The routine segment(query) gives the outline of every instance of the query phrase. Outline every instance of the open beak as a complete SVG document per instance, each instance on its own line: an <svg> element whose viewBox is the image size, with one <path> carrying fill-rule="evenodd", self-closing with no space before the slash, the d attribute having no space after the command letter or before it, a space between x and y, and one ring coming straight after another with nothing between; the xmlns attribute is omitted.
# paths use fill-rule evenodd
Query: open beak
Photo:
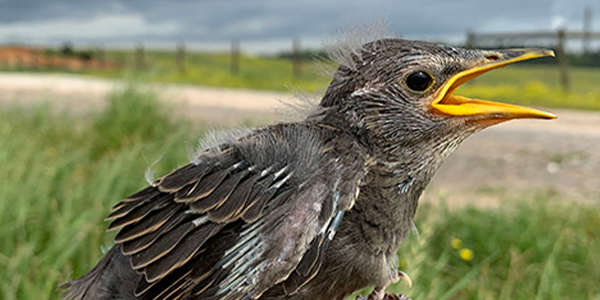
<svg viewBox="0 0 600 300"><path fill-rule="evenodd" d="M535 109L520 106L474 99L453 95L457 88L466 82L491 70L499 68L515 62L546 56L554 56L554 52L550 50L532 49L513 49L511 50L502 50L487 56L490 62L478 65L457 74L450 78L445 85L441 88L439 93L431 105L433 109L443 114L455 116L481 116L485 119L494 119L507 120L521 118L556 119L555 115Z"/></svg>

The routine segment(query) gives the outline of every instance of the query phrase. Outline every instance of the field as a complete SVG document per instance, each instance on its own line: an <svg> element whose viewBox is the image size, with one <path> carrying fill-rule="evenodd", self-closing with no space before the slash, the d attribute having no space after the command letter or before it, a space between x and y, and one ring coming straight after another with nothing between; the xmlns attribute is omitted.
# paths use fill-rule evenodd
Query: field
<svg viewBox="0 0 600 300"><path fill-rule="evenodd" d="M313 92L326 87L331 77L323 70L332 66L328 61L315 59L304 63L302 76L294 78L290 60L285 59L254 56L240 56L240 73L234 76L230 71L230 56L226 54L189 53L187 57L186 68L183 72L179 72L175 63L175 52L145 52L146 67L144 71L134 71L134 57L132 52L108 52L106 58L124 62L125 71L94 71L90 74L112 78L133 77L155 82L178 83L237 88L288 91L291 87ZM543 65L518 63L489 73L460 88L458 93L470 97L477 97L527 105L563 108L592 109L596 111L600 108L600 68L571 68L571 89L567 94L560 89L558 68L553 65Z"/></svg>
<svg viewBox="0 0 600 300"><path fill-rule="evenodd" d="M175 52L161 51L145 51L144 56L144 69L136 72L134 51L106 51L106 60L120 64L123 68L112 70L71 71L108 78L129 79L155 82L265 90L288 91L292 88L312 92L324 89L331 78L323 69L330 67L331 63L325 60L312 59L304 62L302 75L296 79L293 75L292 66L290 59L241 55L239 73L234 75L230 70L230 55L221 53L202 53L190 52L186 54L185 70L180 72L177 67ZM548 107L600 110L600 69L594 68L572 67L570 73L571 88L569 92L563 92L560 87L558 67L553 65L518 63L489 73L460 88L458 93L465 96L528 105ZM35 71L62 72L66 70L37 70Z"/></svg>
<svg viewBox="0 0 600 300"><path fill-rule="evenodd" d="M173 121L168 107L163 106L154 95L128 89L113 93L105 110L88 118L50 114L47 105L26 111L15 108L0 112L0 246L0 299L59 299L58 284L83 274L97 262L106 248L110 247L113 234L106 234L103 219L113 204L146 185L143 172L151 165L158 176L187 162L186 145L193 147L205 131L184 121ZM392 289L414 299L600 299L600 215L597 207L569 201L550 191L537 190L505 199L499 208L456 207L446 203L442 194L436 202L420 206L415 223L420 235L413 234L399 251L401 266L411 277L415 285L409 289L403 282ZM505 69L520 75L521 69ZM226 81L214 81L219 85Z"/></svg>

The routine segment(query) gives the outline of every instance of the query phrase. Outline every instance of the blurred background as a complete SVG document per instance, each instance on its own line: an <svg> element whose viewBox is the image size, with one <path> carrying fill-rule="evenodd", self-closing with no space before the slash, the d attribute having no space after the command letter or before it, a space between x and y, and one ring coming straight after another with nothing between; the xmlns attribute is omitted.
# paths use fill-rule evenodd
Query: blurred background
<svg viewBox="0 0 600 300"><path fill-rule="evenodd" d="M555 49L557 57L518 63L477 78L459 89L461 95L539 107L559 115L557 121L516 121L491 128L468 139L444 165L424 194L415 222L418 232L400 247L400 267L412 277L415 286L397 285L392 289L416 299L600 299L600 2L591 0L419 1L267 1L173 1L0 0L0 299L60 299L57 285L89 271L112 244L113 233L106 233L103 220L112 205L146 185L144 174L149 167L159 176L188 162L187 154L209 130L243 126L257 126L287 118L277 108L297 90L319 95L331 80L320 70L332 65L321 45L340 30L385 19L390 31L398 36L476 48L541 47Z"/></svg>

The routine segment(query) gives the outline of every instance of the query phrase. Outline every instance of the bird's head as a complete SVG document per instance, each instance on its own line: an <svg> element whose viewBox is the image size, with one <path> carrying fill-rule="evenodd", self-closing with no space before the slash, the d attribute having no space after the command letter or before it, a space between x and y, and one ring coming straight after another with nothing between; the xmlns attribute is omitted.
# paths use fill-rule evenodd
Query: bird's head
<svg viewBox="0 0 600 300"><path fill-rule="evenodd" d="M553 51L534 49L488 50L464 49L423 42L397 39L380 39L348 52L345 59L341 61L332 81L321 103L321 107L332 108L342 113L356 130L363 131L365 136L381 150L388 154L398 151L413 151L415 147L422 148L426 147L433 148L446 145L450 148L471 134L488 126L513 119L524 118L554 119L555 115L530 108L481 100L471 99L453 94L458 87L468 81L491 70L502 67L514 62L545 56L553 56Z"/></svg>

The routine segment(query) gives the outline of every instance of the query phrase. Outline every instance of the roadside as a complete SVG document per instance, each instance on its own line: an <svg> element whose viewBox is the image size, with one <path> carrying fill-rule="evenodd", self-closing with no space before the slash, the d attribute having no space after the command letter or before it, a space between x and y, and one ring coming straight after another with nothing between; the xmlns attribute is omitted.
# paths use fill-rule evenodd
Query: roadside
<svg viewBox="0 0 600 300"><path fill-rule="evenodd" d="M454 203L482 203L486 206L498 204L500 199L531 190L536 190L563 195L576 200L600 204L600 113L581 111L551 109L560 118L553 121L519 120L488 129L471 137L450 157L437 174L424 198L436 198L441 194ZM215 127L227 127L245 124L264 124L281 118L274 110L281 106L280 99L291 98L289 94L271 92L200 87L188 85L152 85L151 89L159 93L163 99L174 104L177 113L189 119L210 124ZM104 97L115 89L124 86L121 82L71 75L26 74L20 73L0 73L0 109L16 104L27 107L43 101L52 102L52 109L84 115L104 106Z"/></svg>

